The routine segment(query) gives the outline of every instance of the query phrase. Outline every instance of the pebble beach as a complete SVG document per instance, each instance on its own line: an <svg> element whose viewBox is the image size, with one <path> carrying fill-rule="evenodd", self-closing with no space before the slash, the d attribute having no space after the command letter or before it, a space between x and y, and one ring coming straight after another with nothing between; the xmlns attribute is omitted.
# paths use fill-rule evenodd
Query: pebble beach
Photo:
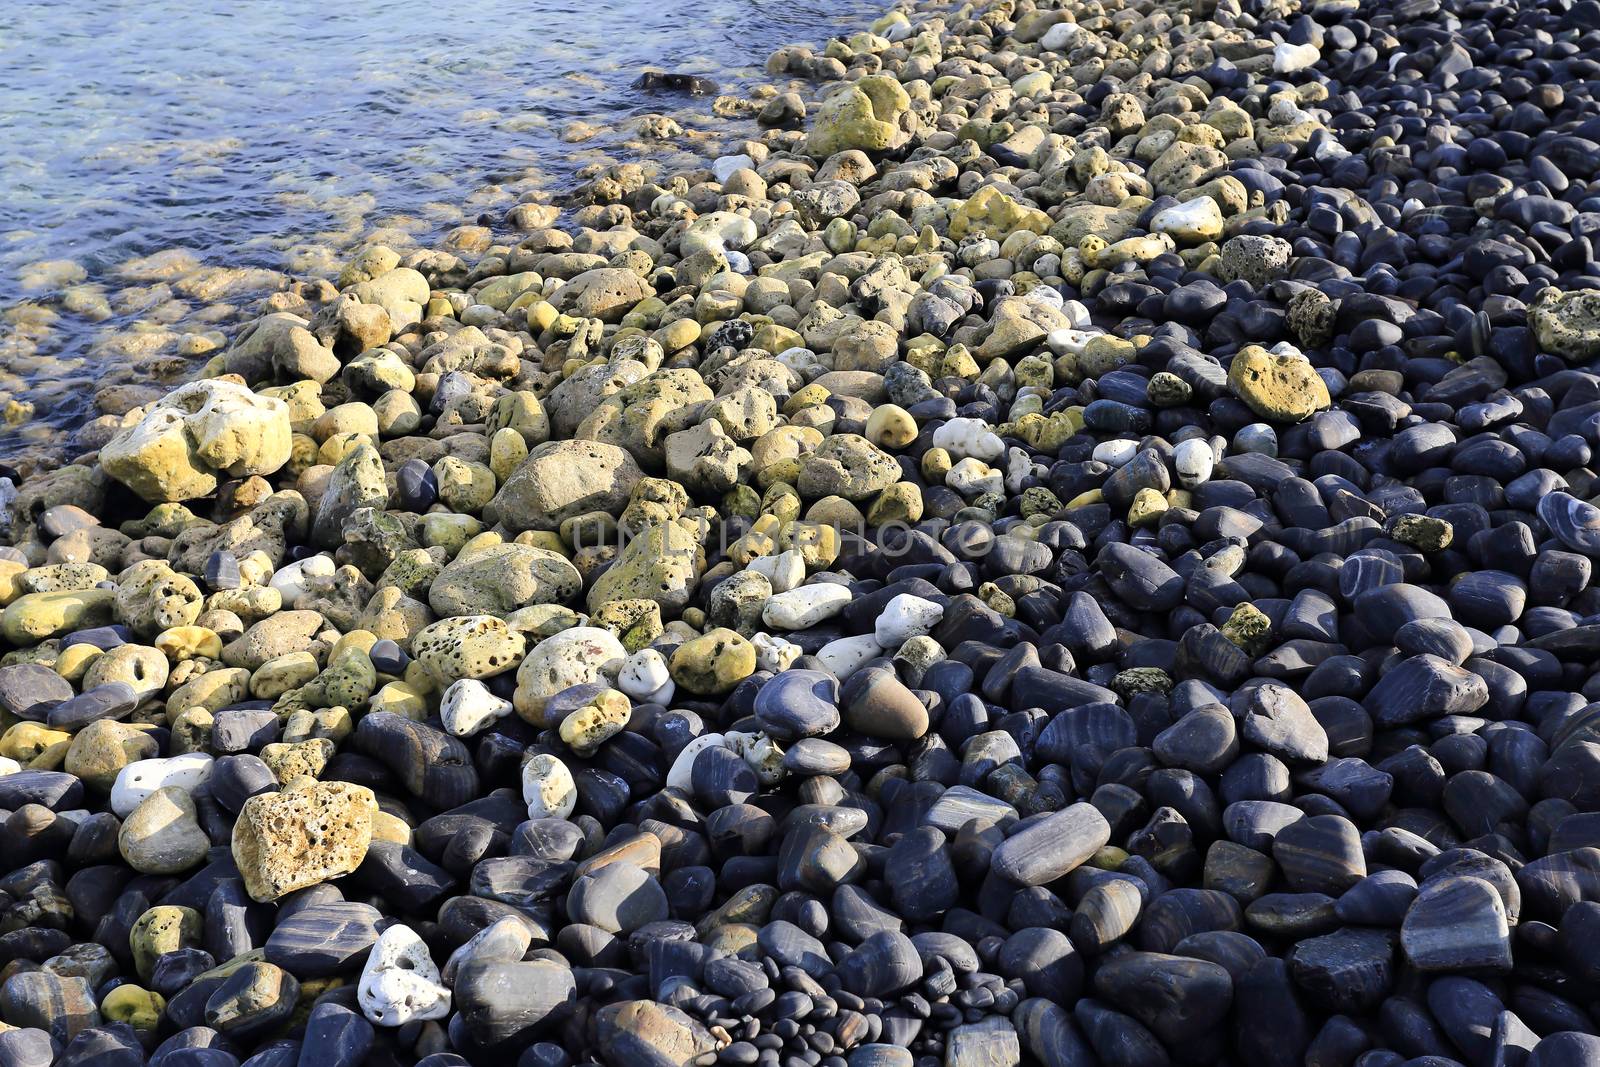
<svg viewBox="0 0 1600 1067"><path fill-rule="evenodd" d="M0 1067L1245 1067L1593 1067L1600 1064L1600 588L1600 0L907 0L865 16L822 16L743 79L657 66L625 77L659 104L617 138L574 116L560 142L603 144L558 189L523 172L429 242L355 231L221 311L174 309L161 374L116 369L69 412L17 397L0 468ZM33 358L83 278L34 272L51 295L6 309L7 356ZM222 269L151 252L173 278Z"/></svg>

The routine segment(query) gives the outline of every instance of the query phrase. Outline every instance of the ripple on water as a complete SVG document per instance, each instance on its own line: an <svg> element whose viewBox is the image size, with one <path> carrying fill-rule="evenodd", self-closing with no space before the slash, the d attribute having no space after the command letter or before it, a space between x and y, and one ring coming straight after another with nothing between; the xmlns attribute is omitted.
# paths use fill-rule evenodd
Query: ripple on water
<svg viewBox="0 0 1600 1067"><path fill-rule="evenodd" d="M526 189L557 189L585 164L640 142L676 161L681 149L638 138L640 116L666 113L692 135L731 128L710 116L711 100L639 94L628 85L645 66L710 74L730 90L759 77L766 55L780 45L853 29L886 6L879 0L469 0L418 32L413 5L391 0L343 6L300 0L212 9L183 0L108 6L99 0L24 0L0 5L0 124L9 139L0 170L0 460L70 451L63 433L96 416L95 390L130 381L170 383L195 370L260 292L282 285L280 273L331 276L344 255L375 232L403 244L423 244ZM579 147L559 143L563 127L587 119L601 134ZM209 309L208 298L239 305L226 316ZM473 192L491 178L505 190L479 197ZM230 281L214 269L249 270ZM239 277L263 283L253 294Z"/></svg>

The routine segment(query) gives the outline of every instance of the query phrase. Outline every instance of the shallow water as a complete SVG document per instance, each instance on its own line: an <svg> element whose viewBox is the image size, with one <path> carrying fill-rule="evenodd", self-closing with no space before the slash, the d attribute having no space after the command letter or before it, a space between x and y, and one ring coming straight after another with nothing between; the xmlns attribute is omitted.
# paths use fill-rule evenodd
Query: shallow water
<svg viewBox="0 0 1600 1067"><path fill-rule="evenodd" d="M766 55L779 46L855 29L884 6L860 0L563 0L469 0L443 5L374 0L348 5L300 0L241 5L174 0L14 0L0 9L0 232L0 459L71 451L62 434L97 414L95 390L126 381L169 383L194 372L259 297L293 277L331 276L346 253L370 238L422 246L486 211L498 219L523 189L560 189L578 168L611 155L629 159L628 120L653 111L672 115L689 134L674 150L702 151L746 130L746 124L713 117L710 98L636 92L628 84L646 67L709 75L728 92L759 78ZM580 144L561 143L561 129L579 119L601 127L600 136ZM133 260L179 249L143 268ZM255 273L226 274L205 268L257 268Z"/></svg>

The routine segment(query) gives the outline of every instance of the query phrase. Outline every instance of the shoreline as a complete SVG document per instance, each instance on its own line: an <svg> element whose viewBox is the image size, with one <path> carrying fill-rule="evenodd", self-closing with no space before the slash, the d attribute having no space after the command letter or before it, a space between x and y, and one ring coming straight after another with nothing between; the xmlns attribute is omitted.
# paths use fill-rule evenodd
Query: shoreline
<svg viewBox="0 0 1600 1067"><path fill-rule="evenodd" d="M1600 696L1600 473L1600 3L1314 0L1208 2L900 4L863 30L771 54L766 77L813 88L711 109L760 111L759 132L684 170L615 162L588 173L567 199L516 208L517 241L470 222L435 250L366 245L323 287L276 297L192 381L83 433L96 452L24 479L9 502L0 565L0 831L8 843L0 1047L44 1065L174 1055L199 1063L564 1067L1107 1067L1235 1062L1395 1067L1407 1061L1564 1067L1600 1058L1587 989L1595 928Z"/></svg>

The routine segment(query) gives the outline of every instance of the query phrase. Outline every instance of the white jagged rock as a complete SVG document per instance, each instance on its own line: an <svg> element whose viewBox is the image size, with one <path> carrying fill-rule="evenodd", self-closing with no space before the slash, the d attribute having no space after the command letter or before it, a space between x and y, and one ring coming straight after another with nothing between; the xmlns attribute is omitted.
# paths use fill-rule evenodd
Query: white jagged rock
<svg viewBox="0 0 1600 1067"><path fill-rule="evenodd" d="M774 593L784 593L799 586L805 576L805 564L802 554L792 548L773 555L756 557L746 566L746 570L752 571L766 577Z"/></svg>
<svg viewBox="0 0 1600 1067"><path fill-rule="evenodd" d="M728 211L713 211L696 219L680 237L680 255L685 258L701 251L716 250L741 250L756 240L758 236L757 227L751 219Z"/></svg>
<svg viewBox="0 0 1600 1067"><path fill-rule="evenodd" d="M1004 479L1001 473L979 459L969 457L958 462L947 472L945 480L947 486L966 497L971 497L984 493L1000 493L1004 487Z"/></svg>
<svg viewBox="0 0 1600 1067"><path fill-rule="evenodd" d="M707 733L694 738L679 752L668 772L665 783L667 787L681 789L687 791L692 789L692 770L695 760L701 752L718 747L726 747L726 737L721 733Z"/></svg>
<svg viewBox="0 0 1600 1067"><path fill-rule="evenodd" d="M451 997L425 944L412 929L401 923L386 928L372 947L357 986L358 1003L367 1019L378 1026L399 1027L413 1021L426 1021L444 1017L449 1012Z"/></svg>
<svg viewBox="0 0 1600 1067"><path fill-rule="evenodd" d="M829 671L842 681L868 662L882 655L884 650L877 642L875 635L869 634L841 638L831 641L818 650L817 657Z"/></svg>
<svg viewBox="0 0 1600 1067"><path fill-rule="evenodd" d="M819 582L798 587L769 598L763 610L762 620L767 626L784 630L799 630L809 628L840 614L854 597L847 586Z"/></svg>
<svg viewBox="0 0 1600 1067"><path fill-rule="evenodd" d="M675 691L675 683L671 680L668 663L662 653L652 648L646 648L634 653L626 659L617 677L617 687L636 702L668 704Z"/></svg>
<svg viewBox="0 0 1600 1067"><path fill-rule="evenodd" d="M1186 488L1192 488L1206 482L1211 475L1215 462L1215 454L1212 446L1208 441L1201 439L1190 439L1177 444L1173 453L1173 465L1181 485Z"/></svg>
<svg viewBox="0 0 1600 1067"><path fill-rule="evenodd" d="M874 638L883 649L898 649L910 638L929 634L942 619L944 608L937 603L909 593L901 593L892 598L875 621Z"/></svg>
<svg viewBox="0 0 1600 1067"><path fill-rule="evenodd" d="M1024 449L1011 446L1006 452L1004 481L1007 491L1013 494L1020 494L1029 478L1035 474L1035 465L1032 459Z"/></svg>
<svg viewBox="0 0 1600 1067"><path fill-rule="evenodd" d="M318 554L285 565L274 572L268 584L280 593L284 607L292 609L306 592L307 579L332 577L336 572L336 564L330 554Z"/></svg>
<svg viewBox="0 0 1600 1067"><path fill-rule="evenodd" d="M558 757L545 753L532 756L522 767L522 783L523 799L528 804L529 819L555 818L564 819L571 815L577 804L576 784L568 767Z"/></svg>
<svg viewBox="0 0 1600 1067"><path fill-rule="evenodd" d="M441 698L441 720L446 730L455 736L466 737L478 732L511 713L513 709L512 702L496 695L480 680L464 678L451 683Z"/></svg>
<svg viewBox="0 0 1600 1067"><path fill-rule="evenodd" d="M957 417L949 420L934 430L931 441L934 447L943 448L956 460L974 458L985 461L997 460L1004 452L1005 446L1000 438L984 420L968 417Z"/></svg>
<svg viewBox="0 0 1600 1067"><path fill-rule="evenodd" d="M1194 244L1217 239L1222 235L1224 221L1219 205L1211 196L1197 196L1192 199L1156 213L1151 222L1151 231L1168 235L1176 242Z"/></svg>
<svg viewBox="0 0 1600 1067"><path fill-rule="evenodd" d="M204 753L193 752L170 757L141 760L128 764L118 774L113 784L110 798L113 811L120 818L126 819L143 800L164 787L175 787L191 793L210 778L213 766L213 757Z"/></svg>
<svg viewBox="0 0 1600 1067"><path fill-rule="evenodd" d="M789 668L803 652L802 647L783 638L758 631L750 640L756 649L758 669L777 673Z"/></svg>
<svg viewBox="0 0 1600 1067"><path fill-rule="evenodd" d="M785 773L782 766L783 752L776 742L764 732L747 732L729 731L725 736L725 745L744 760L752 769L763 786L773 786L781 780Z"/></svg>
<svg viewBox="0 0 1600 1067"><path fill-rule="evenodd" d="M1078 327L1080 328L1060 329L1052 330L1046 336L1045 342L1047 347L1056 356L1068 355L1081 356L1092 338L1101 335L1101 331Z"/></svg>
<svg viewBox="0 0 1600 1067"><path fill-rule="evenodd" d="M1292 73L1310 68L1321 59L1321 53L1314 44L1302 44L1278 43L1273 50L1273 72L1278 73Z"/></svg>

